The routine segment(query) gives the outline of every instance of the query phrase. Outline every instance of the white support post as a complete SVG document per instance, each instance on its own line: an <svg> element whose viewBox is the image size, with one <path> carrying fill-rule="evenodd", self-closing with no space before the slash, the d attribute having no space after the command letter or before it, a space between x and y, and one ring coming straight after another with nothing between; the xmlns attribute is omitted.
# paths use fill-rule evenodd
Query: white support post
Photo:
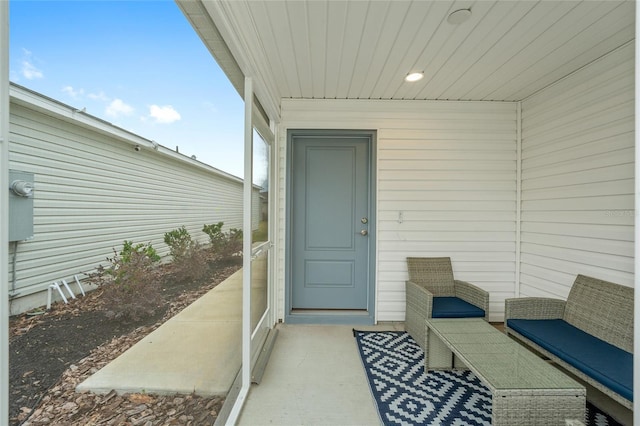
<svg viewBox="0 0 640 426"><path fill-rule="evenodd" d="M85 297L85 292L82 285L81 286L80 280L79 280L77 275L74 275L74 278L77 285L83 297L84 295Z"/></svg>
<svg viewBox="0 0 640 426"><path fill-rule="evenodd" d="M47 289L47 299L46 310L47 310L51 309L52 301L52 286L50 285Z"/></svg>
<svg viewBox="0 0 640 426"><path fill-rule="evenodd" d="M253 126L252 122L253 110L253 82L251 77L245 77L245 96L244 145L244 172L243 187L244 191L243 214L243 229L247 231L243 233L243 297L242 320L242 372L241 409L248 394L251 383L251 313L252 251L252 224L253 158Z"/></svg>
<svg viewBox="0 0 640 426"><path fill-rule="evenodd" d="M62 279L62 283L66 289L71 299L76 299L75 295L68 284L65 279Z"/></svg>
<svg viewBox="0 0 640 426"><path fill-rule="evenodd" d="M638 142L640 138L637 130L640 120L638 120L638 113L640 106L639 95L640 97L640 74L636 71L635 76L635 140L634 144L635 148L635 194L634 235L634 308L635 313L634 318L634 328L635 332L634 347L634 370L633 385L637 391L640 387L640 356L636 355L640 353L640 338L636 335L640 329L640 290L640 280L638 276L640 269L640 233L638 215L640 211L640 151ZM640 423L640 398L636 397L633 403L633 410L635 414L635 418L634 425ZM637 71L640 64L640 43L635 43L635 68ZM636 23L640 18L640 8L636 6ZM636 25L636 41L640 32L640 28Z"/></svg>
<svg viewBox="0 0 640 426"><path fill-rule="evenodd" d="M253 97L253 86L251 77L245 77L244 96L245 107L244 136L244 170L243 205L243 260L242 325L242 368L241 372L242 382L240 391L227 420L227 424L233 425L237 423L251 384L251 314L251 231L252 211L251 207L253 186L252 181L252 144L253 130L252 119Z"/></svg>
<svg viewBox="0 0 640 426"><path fill-rule="evenodd" d="M8 201L9 197L9 106L10 102L9 93L9 1L0 1L0 424L8 423L9 415L9 318L10 314L8 269L9 259L8 251L9 241Z"/></svg>
<svg viewBox="0 0 640 426"><path fill-rule="evenodd" d="M52 301L52 293L54 289L58 292L65 303L66 305L68 302L62 290L57 282L55 282L50 285L49 286L47 290L47 310L51 309Z"/></svg>
<svg viewBox="0 0 640 426"><path fill-rule="evenodd" d="M516 143L516 223L515 246L515 278L514 282L515 286L514 291L516 298L520 296L520 283L521 261L521 220L522 214L521 210L522 204L522 124L522 102L517 102L516 119L516 128L517 132Z"/></svg>
<svg viewBox="0 0 640 426"><path fill-rule="evenodd" d="M50 309L51 305L51 301L52 297L51 296L52 290L56 290L59 294L66 305L68 302L60 286L56 281L49 286L48 291L48 300L47 309Z"/></svg>

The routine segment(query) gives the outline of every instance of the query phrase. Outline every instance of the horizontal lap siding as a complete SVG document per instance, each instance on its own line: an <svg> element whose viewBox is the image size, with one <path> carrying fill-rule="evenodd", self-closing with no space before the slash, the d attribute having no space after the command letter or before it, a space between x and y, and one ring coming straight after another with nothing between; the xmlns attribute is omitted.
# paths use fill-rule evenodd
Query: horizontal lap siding
<svg viewBox="0 0 640 426"><path fill-rule="evenodd" d="M633 286L634 262L634 59L633 45L627 45L604 57L522 103L522 175L521 296L566 297L577 274L584 274L626 285Z"/></svg>
<svg viewBox="0 0 640 426"><path fill-rule="evenodd" d="M451 256L456 278L470 281L491 292L491 320L502 320L505 298L514 296L515 270L516 195L516 107L514 103L417 101L283 101L283 129L279 138L280 147L286 145L286 128L377 129L377 320L382 321L404 321L405 299L404 281L408 278L406 263L407 256ZM285 152L282 148L280 163L284 164ZM284 192L284 173L280 189Z"/></svg>
<svg viewBox="0 0 640 426"><path fill-rule="evenodd" d="M185 225L194 239L206 244L208 237L202 231L203 225L223 221L226 228L242 228L242 182L207 168L199 167L146 148L136 153L131 143L115 139L98 132L66 122L13 103L10 118L10 168L35 173L34 206L34 239L17 244L16 289L22 296L45 289L50 282L93 269L113 253L112 248L121 249L124 239L139 243L152 243L161 256L168 254L168 247L163 243L164 233Z"/></svg>

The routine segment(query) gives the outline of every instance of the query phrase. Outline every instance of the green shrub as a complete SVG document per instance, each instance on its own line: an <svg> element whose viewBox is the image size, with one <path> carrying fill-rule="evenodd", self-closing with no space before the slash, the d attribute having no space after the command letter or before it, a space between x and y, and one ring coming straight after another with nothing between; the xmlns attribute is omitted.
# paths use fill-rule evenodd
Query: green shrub
<svg viewBox="0 0 640 426"><path fill-rule="evenodd" d="M139 244L134 246L132 242L125 241L123 250L119 253L113 248L114 256L107 259L110 264L106 267L100 265L96 273L91 275L92 282L100 285L103 290L102 299L109 317L118 319L123 318L135 320L154 315L156 311L162 304L161 290L155 265L160 258L150 244Z"/></svg>
<svg viewBox="0 0 640 426"><path fill-rule="evenodd" d="M123 248L120 254L124 263L128 263L131 261L133 253L144 255L148 257L152 262L158 262L161 258L151 244L151 243L146 244L140 243L134 246L132 241L124 240Z"/></svg>
<svg viewBox="0 0 640 426"><path fill-rule="evenodd" d="M222 253L223 257L228 258L235 256L241 257L242 253L243 245L243 233L241 229L231 228L227 235L227 240L226 245Z"/></svg>
<svg viewBox="0 0 640 426"><path fill-rule="evenodd" d="M189 280L201 280L207 275L209 270L205 251L197 241L193 241L189 233L183 225L181 228L168 232L164 234L164 240L170 249L170 253L173 257L174 277L177 281L182 282Z"/></svg>
<svg viewBox="0 0 640 426"><path fill-rule="evenodd" d="M216 224L204 225L203 230L210 238L211 248L217 257L223 260L229 260L234 258L240 258L242 251L242 244L243 234L241 229L232 228L226 233L222 231L223 222L219 222Z"/></svg>
<svg viewBox="0 0 640 426"><path fill-rule="evenodd" d="M231 228L228 234L228 239L233 242L238 241L242 241L243 237L243 234L242 229L232 228Z"/></svg>
<svg viewBox="0 0 640 426"><path fill-rule="evenodd" d="M209 274L209 268L206 250L197 242L193 241L188 248L184 257L179 260L176 264L177 280L182 282L187 281L201 281Z"/></svg>
<svg viewBox="0 0 640 426"><path fill-rule="evenodd" d="M170 247L170 253L173 258L174 262L179 261L186 256L193 243L190 235L184 225L182 227L171 231L164 234L164 242Z"/></svg>
<svg viewBox="0 0 640 426"><path fill-rule="evenodd" d="M211 247L214 251L217 250L225 244L226 237L222 231L223 222L219 222L217 224L213 224L207 225L206 223L203 227L203 232L209 236L210 240Z"/></svg>

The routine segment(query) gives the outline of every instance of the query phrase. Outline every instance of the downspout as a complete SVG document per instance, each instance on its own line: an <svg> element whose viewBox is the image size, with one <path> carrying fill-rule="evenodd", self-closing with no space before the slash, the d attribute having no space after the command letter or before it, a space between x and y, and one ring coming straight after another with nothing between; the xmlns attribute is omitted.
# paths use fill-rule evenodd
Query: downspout
<svg viewBox="0 0 640 426"><path fill-rule="evenodd" d="M0 1L0 195L1 199L0 206L0 396L0 423L8 422L9 414L9 314L8 257L9 229L8 223L9 175L9 102L9 1Z"/></svg>
<svg viewBox="0 0 640 426"><path fill-rule="evenodd" d="M245 77L244 94L245 109L244 134L244 175L243 198L243 229L250 231L243 233L243 265L242 318L242 360L241 373L242 381L240 391L227 420L227 424L233 425L237 423L251 384L251 304L251 265L252 255L251 251L252 245L251 237L252 211L251 205L252 199L252 142L253 132L252 119L253 97L253 86L251 77Z"/></svg>
<svg viewBox="0 0 640 426"><path fill-rule="evenodd" d="M517 101L516 108L516 218L515 253L515 274L514 289L515 297L520 297L520 281L521 259L521 213L522 169L522 103Z"/></svg>

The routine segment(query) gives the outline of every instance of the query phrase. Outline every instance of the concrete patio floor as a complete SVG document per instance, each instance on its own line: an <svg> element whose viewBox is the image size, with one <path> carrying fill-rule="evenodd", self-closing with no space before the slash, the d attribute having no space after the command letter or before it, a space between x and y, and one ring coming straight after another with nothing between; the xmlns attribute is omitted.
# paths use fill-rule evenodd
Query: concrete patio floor
<svg viewBox="0 0 640 426"><path fill-rule="evenodd" d="M260 385L252 384L239 419L238 425L379 425L380 421L359 355L355 339L352 332L353 326L335 325L294 325L280 324L278 328L278 336ZM375 326L355 326L360 330L404 330L404 323L394 323Z"/></svg>

